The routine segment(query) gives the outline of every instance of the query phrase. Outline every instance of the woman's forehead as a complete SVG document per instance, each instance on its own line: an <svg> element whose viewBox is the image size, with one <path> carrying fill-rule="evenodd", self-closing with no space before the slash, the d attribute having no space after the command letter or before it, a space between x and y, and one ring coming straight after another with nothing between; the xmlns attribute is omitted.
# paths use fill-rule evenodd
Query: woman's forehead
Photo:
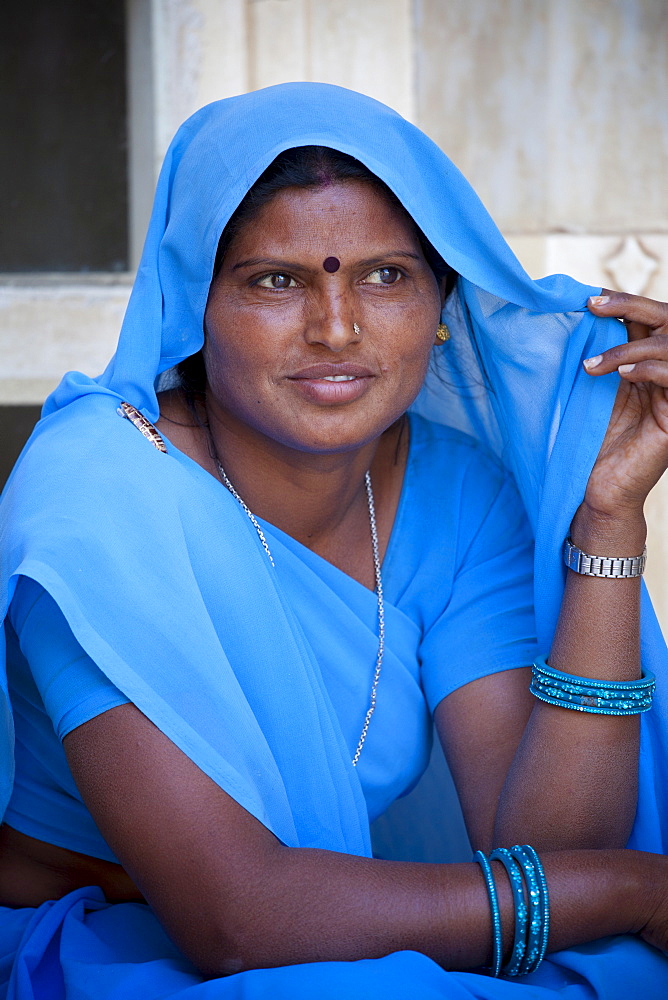
<svg viewBox="0 0 668 1000"><path fill-rule="evenodd" d="M230 245L230 249L242 250L250 244L262 244L268 247L286 245L320 252L320 260L325 270L334 273L339 267L342 255L354 245L372 246L375 241L391 241L412 246L417 242L415 225L404 209L375 185L357 180L342 180L316 188L286 188L279 191L260 208L240 224Z"/></svg>

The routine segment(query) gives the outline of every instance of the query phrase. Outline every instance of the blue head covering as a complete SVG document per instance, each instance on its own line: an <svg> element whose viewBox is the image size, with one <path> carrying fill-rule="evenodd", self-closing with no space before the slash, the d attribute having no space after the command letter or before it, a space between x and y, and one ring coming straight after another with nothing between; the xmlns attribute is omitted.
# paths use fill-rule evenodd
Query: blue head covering
<svg viewBox="0 0 668 1000"><path fill-rule="evenodd" d="M623 339L617 321L595 319L586 309L587 296L599 292L561 275L533 282L525 273L465 178L426 136L387 107L358 94L325 84L286 84L208 105L181 126L167 153L159 180L147 239L116 352L105 372L96 379L70 372L46 402L43 417L11 479L2 503L2 612L6 609L19 573L35 578L56 599L79 642L112 680L207 773L287 843L366 853L369 848L364 802L310 652L250 524L225 491L193 463L191 472L153 449L116 411L120 400L131 402L152 422L158 417L157 377L202 347L204 312L218 240L229 217L258 176L284 149L316 143L355 156L390 187L443 258L462 276L445 312L454 337L445 354L446 378L430 376L415 407L425 414L486 439L513 471L536 534L536 605L539 642L548 651L565 580L559 552L606 428L618 381L617 375L591 379L580 363ZM661 850L662 789L642 794L635 834L644 845ZM0 691L0 815L11 789L11 719L5 686ZM665 646L645 594L642 655L659 677L665 674ZM643 725L646 753L665 755L660 725L668 710L660 682L659 705ZM155 663L171 663L169 677L155 672ZM652 785L651 768L640 781Z"/></svg>

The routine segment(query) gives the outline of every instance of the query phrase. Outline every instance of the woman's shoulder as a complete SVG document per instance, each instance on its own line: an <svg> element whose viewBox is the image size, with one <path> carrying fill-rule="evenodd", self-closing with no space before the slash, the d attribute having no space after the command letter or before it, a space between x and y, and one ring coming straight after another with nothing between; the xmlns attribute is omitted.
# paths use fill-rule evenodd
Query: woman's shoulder
<svg viewBox="0 0 668 1000"><path fill-rule="evenodd" d="M234 502L226 503L227 495L203 469L171 449L164 453L119 411L119 399L102 393L79 400L41 420L10 478L0 502L0 531L3 541L0 557L3 613L7 592L7 581L20 573L37 578L50 591L74 590L99 574L101 565L115 580L114 587L133 589L139 561L145 588L157 587L162 578L174 581L173 569L191 549L200 553L221 520L234 517ZM201 504L192 503L196 490L204 498Z"/></svg>
<svg viewBox="0 0 668 1000"><path fill-rule="evenodd" d="M34 517L75 519L88 513L97 531L100 518L109 515L120 516L123 510L132 509L135 519L143 510L147 517L154 517L157 511L167 512L170 496L176 505L181 496L193 492L190 480L196 468L174 459L176 450L167 446L153 427L134 406L124 411L120 400L111 394L99 392L76 400L63 409L49 414L38 422L12 473L3 496L2 517L14 523L25 519L26 512L30 511Z"/></svg>

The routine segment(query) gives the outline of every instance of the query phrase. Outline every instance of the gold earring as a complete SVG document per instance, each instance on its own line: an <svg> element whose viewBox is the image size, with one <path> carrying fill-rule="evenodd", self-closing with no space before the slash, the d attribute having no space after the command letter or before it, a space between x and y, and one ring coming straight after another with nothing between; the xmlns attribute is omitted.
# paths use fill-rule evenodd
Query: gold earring
<svg viewBox="0 0 668 1000"><path fill-rule="evenodd" d="M449 328L446 324L441 322L439 323L437 328L435 344L437 345L441 345L445 343L449 340L451 336Z"/></svg>

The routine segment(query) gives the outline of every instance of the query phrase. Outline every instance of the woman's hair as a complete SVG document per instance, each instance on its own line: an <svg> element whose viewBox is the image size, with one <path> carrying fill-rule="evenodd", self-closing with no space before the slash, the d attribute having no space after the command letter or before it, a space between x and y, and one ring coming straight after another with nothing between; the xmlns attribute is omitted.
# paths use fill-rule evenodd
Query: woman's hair
<svg viewBox="0 0 668 1000"><path fill-rule="evenodd" d="M253 219L261 209L281 191L288 188L320 188L338 182L352 180L361 181L372 186L406 216L414 230L426 259L438 282L445 278L447 296L455 285L457 275L442 258L415 223L391 189L358 160L347 154L324 146L309 145L288 149L276 157L249 190L229 220L220 237L213 268L212 281L217 277L232 242L245 225ZM189 403L204 392L206 377L203 356L201 351L177 364L177 372L180 386L184 391Z"/></svg>

